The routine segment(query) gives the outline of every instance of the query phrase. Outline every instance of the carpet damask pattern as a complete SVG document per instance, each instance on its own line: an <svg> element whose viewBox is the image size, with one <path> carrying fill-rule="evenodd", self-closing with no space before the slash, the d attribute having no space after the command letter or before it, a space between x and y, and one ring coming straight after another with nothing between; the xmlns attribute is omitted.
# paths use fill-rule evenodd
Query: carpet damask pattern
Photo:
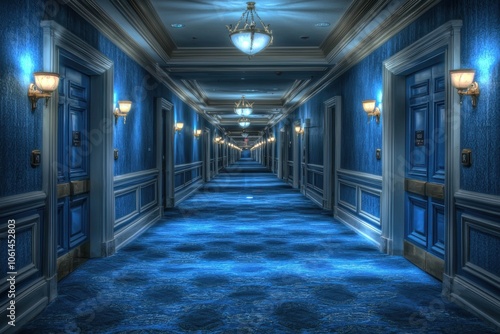
<svg viewBox="0 0 500 334"><path fill-rule="evenodd" d="M440 297L441 283L424 273L401 257L390 256L380 253L375 246L344 225L332 219L332 213L321 209L254 162L242 161L223 172L193 196L165 214L164 218L135 240L110 257L90 260L59 283L59 297L41 314L22 329L22 333L281 333L493 333L494 329L469 313Z"/></svg>

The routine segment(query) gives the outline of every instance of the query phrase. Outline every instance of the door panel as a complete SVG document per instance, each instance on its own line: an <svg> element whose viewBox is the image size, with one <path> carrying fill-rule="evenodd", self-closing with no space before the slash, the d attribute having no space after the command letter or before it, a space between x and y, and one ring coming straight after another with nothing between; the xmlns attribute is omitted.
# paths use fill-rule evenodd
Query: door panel
<svg viewBox="0 0 500 334"><path fill-rule="evenodd" d="M58 255L62 256L87 241L89 233L89 166L90 152L88 142L88 137L90 94L90 76L63 64L60 67L61 82L59 86L58 149Z"/></svg>
<svg viewBox="0 0 500 334"><path fill-rule="evenodd" d="M444 238L445 224L444 214L445 148L445 135L446 117L444 75L444 62L440 61L431 66L406 76L406 144L405 219L405 256L419 266L435 275L436 271L435 264L437 259L443 263L445 242ZM429 263L433 266L432 271L428 271Z"/></svg>

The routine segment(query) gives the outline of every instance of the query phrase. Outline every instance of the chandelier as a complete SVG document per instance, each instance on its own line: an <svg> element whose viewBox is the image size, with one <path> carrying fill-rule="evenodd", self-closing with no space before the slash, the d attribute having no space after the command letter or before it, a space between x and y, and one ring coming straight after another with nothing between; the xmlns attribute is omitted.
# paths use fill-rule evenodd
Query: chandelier
<svg viewBox="0 0 500 334"><path fill-rule="evenodd" d="M248 138L249 134L245 131L242 131L241 136L244 138Z"/></svg>
<svg viewBox="0 0 500 334"><path fill-rule="evenodd" d="M249 102L245 100L245 96L243 95L241 100L237 102L235 102L235 107L234 109L235 113L241 116L246 116L250 115L253 111L253 103L249 103Z"/></svg>
<svg viewBox="0 0 500 334"><path fill-rule="evenodd" d="M255 10L255 2L247 2L247 8L234 28L230 25L226 26L229 32L229 36L233 44L241 51L251 56L263 50L272 43L273 38L271 29L269 31L269 25L266 26ZM256 23L253 18L255 17L259 20L262 27L261 29L256 28ZM239 28L239 26L244 18L244 23L242 28Z"/></svg>
<svg viewBox="0 0 500 334"><path fill-rule="evenodd" d="M243 128L247 128L250 124L250 123L249 119L243 117L238 120L239 125Z"/></svg>

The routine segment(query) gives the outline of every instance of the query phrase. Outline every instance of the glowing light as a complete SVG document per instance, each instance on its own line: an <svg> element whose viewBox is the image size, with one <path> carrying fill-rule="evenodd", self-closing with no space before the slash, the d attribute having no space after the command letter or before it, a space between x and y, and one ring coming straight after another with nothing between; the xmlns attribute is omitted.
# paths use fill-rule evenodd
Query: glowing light
<svg viewBox="0 0 500 334"><path fill-rule="evenodd" d="M479 83L483 85L487 85L491 81L492 69L497 59L490 49L482 55L477 59L475 67L478 73L475 80Z"/></svg>
<svg viewBox="0 0 500 334"><path fill-rule="evenodd" d="M21 71L21 77L23 81L23 86L28 86L32 80L32 75L34 71L35 65L32 58L30 54L23 54L19 59L19 63Z"/></svg>

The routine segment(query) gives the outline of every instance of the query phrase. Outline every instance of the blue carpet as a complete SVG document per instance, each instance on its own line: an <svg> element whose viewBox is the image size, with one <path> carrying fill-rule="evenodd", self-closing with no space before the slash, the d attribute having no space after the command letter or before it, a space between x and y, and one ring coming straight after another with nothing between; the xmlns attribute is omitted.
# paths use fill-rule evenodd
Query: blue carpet
<svg viewBox="0 0 500 334"><path fill-rule="evenodd" d="M59 283L59 297L20 332L27 333L317 333L494 333L493 328L440 296L441 284L402 258L381 254L372 244L332 218L332 213L318 208L298 192L276 178L254 162L243 161L226 170L192 197L175 209L167 211L164 218L145 233L111 257L90 260Z"/></svg>

